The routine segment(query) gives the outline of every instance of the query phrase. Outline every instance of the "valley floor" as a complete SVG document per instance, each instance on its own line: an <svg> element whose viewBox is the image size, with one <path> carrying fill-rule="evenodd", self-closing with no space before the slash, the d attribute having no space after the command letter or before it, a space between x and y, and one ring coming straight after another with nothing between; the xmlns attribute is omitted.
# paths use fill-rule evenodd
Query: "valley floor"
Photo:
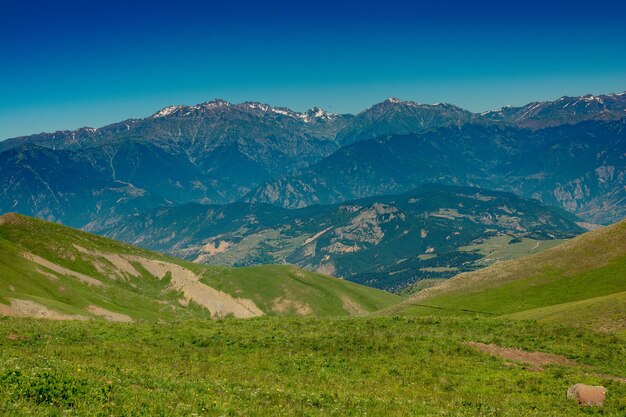
<svg viewBox="0 0 626 417"><path fill-rule="evenodd" d="M320 416L558 416L597 415L623 417L626 413L626 384L606 375L626 377L626 344L623 337L568 326L475 317L378 317L342 319L302 319L264 318L245 320L192 321L176 323L129 323L50 321L1 317L0 322L0 415L119 415ZM566 398L567 387L575 383L600 384L609 389L604 409L583 409ZM490 355L490 351L500 351L494 346L563 355L563 360L556 364L526 364ZM485 343L494 348L482 351Z"/></svg>

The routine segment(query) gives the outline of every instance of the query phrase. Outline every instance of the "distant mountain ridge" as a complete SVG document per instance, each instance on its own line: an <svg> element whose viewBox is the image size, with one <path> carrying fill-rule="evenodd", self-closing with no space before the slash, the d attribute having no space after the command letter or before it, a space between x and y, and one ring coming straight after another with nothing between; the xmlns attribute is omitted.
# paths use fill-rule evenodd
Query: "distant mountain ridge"
<svg viewBox="0 0 626 417"><path fill-rule="evenodd" d="M389 98L362 111L353 118L348 125L338 132L337 139L340 144L347 145L356 142L390 134L404 134L420 132L439 127L460 126L465 123L476 122L489 123L490 120L479 114L475 114L453 105L441 103L433 104L423 104L410 101L405 101L395 98Z"/></svg>
<svg viewBox="0 0 626 417"><path fill-rule="evenodd" d="M272 180L249 195L247 201L275 204L285 207L303 207L313 204L330 204L357 198L403 192L427 182L458 185L479 186L483 188L515 192L520 195L538 199L547 204L561 207L582 217L591 222L609 223L626 217L626 118L615 121L587 121L574 125L565 124L557 127L534 130L500 125L466 124L459 127L438 128L423 132L404 135L386 135L353 143L340 149L317 163L288 175Z"/></svg>
<svg viewBox="0 0 626 417"><path fill-rule="evenodd" d="M317 108L302 112L251 102L236 104L216 100L192 106L169 106L144 119L132 119L96 129L90 128L27 136L0 142L0 213L14 211L77 227L155 208L195 202L206 204L223 204L245 199L293 207L407 191L427 181L463 185L477 185L516 192L562 207L579 214L589 221L606 223L624 217L624 162L619 121L626 115L626 95L622 93L597 96L584 96L478 114L447 104L430 105L390 98L354 116L333 114ZM377 164L387 166L383 171L373 166L366 152L381 152L378 148L393 135L423 134L423 138L445 135L440 142L426 140L423 150L406 140L407 149L383 150ZM503 137L525 141L533 132L540 136L554 135L551 149L511 142ZM474 139L460 140L459 134L472 136L471 129L497 132L484 147ZM513 166L522 155L535 165L548 164L548 170L536 169L532 172ZM421 159L421 166L408 163L415 154L431 155ZM584 128L587 136L582 139L576 130L585 123L598 129ZM505 160L514 174L512 179L497 181L497 176L508 176ZM542 175L552 176L543 188L535 186ZM557 162L540 156L550 152ZM475 143L484 157L466 143ZM580 138L576 144L567 136L571 134ZM306 178L307 173L315 173L315 179ZM321 166L329 172L318 172Z"/></svg>
<svg viewBox="0 0 626 417"><path fill-rule="evenodd" d="M505 106L500 109L474 113L448 103L424 104L392 97L365 109L356 115L346 114L336 114L314 107L304 112L297 112L285 107L277 107L257 102L247 102L236 104L220 99L216 99L195 105L174 105L166 107L143 119L130 119L99 128L85 127L78 129L36 134L0 140L0 152L27 143L33 143L54 148L72 148L96 145L118 137L122 138L130 136L124 134L156 119L202 119L208 116L235 112L284 116L307 123L311 126L325 125L330 133L335 132L339 138L350 137L350 142L388 134L412 133L420 130L479 121L505 122L523 127L552 127L557 125L577 123L584 120L616 120L626 117L626 92L599 95L565 96L553 101L533 102L521 107ZM354 133L365 131L367 122L372 131L361 137ZM402 120L407 124L406 131L402 132ZM386 123L392 131L387 131L383 128ZM156 137L149 140L161 139Z"/></svg>
<svg viewBox="0 0 626 417"><path fill-rule="evenodd" d="M570 97L564 96L554 101L534 102L521 107L515 107L507 106L500 109L481 113L481 115L491 120L511 123L521 127L536 128L554 127L564 124L573 124L588 120L601 120L606 121L623 119L625 115L626 92L595 96L590 94L577 97Z"/></svg>
<svg viewBox="0 0 626 417"><path fill-rule="evenodd" d="M209 203L225 203L234 201L271 178L317 161L338 148L333 135L351 116L334 115L317 108L304 113L298 113L257 103L230 104L221 99L198 105L168 107L145 119L130 120L98 129L87 128L12 139L0 143L0 212L16 211L79 227L99 218L172 204L194 201ZM112 203L119 200L127 209Z"/></svg>

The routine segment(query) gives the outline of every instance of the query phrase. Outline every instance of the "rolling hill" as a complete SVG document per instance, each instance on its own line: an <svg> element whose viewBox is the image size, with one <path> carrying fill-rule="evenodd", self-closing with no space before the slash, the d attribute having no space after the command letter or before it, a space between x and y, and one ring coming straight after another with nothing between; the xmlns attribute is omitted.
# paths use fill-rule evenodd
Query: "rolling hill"
<svg viewBox="0 0 626 417"><path fill-rule="evenodd" d="M626 220L579 236L563 244L535 255L496 264L482 270L461 274L439 285L420 291L405 302L390 309L393 314L411 315L416 314L439 315L479 314L489 316L502 316L523 319L532 319L573 324L583 324L602 330L626 332Z"/></svg>
<svg viewBox="0 0 626 417"><path fill-rule="evenodd" d="M63 226L20 215L7 214L0 217L0 315L82 320L100 318L117 321L151 320L156 321L231 316L243 318L266 315L313 316L360 315L386 307L401 300L399 296L286 265L261 266L241 269L204 266L161 255Z"/></svg>

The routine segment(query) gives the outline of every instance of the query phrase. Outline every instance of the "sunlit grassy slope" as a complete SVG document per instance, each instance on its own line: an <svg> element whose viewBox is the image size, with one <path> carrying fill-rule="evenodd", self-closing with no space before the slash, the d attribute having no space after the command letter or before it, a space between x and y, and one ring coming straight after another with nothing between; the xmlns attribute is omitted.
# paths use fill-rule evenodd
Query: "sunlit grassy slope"
<svg viewBox="0 0 626 417"><path fill-rule="evenodd" d="M535 322L457 317L410 317L404 318L370 317L348 318L260 318L245 320L189 320L177 323L123 323L62 321L58 322L0 317L0 415L138 415L261 416L414 416L565 417L588 416L623 417L626 413L626 385L607 376L626 376L626 345L621 337L562 326ZM572 366L550 365L540 371L475 350L466 343L472 341L558 354L576 362ZM568 387L577 382L607 386L609 395L603 409L583 409L565 396Z"/></svg>
<svg viewBox="0 0 626 417"><path fill-rule="evenodd" d="M602 330L626 331L626 243L626 220L616 224L582 235L567 242L538 254L510 261L502 262L478 271L461 274L441 285L423 290L403 303L389 309L391 314L434 314L438 315L481 314L492 316L510 315L515 318L528 318L573 324L585 324Z"/></svg>
<svg viewBox="0 0 626 417"><path fill-rule="evenodd" d="M19 215L9 214L0 217L0 315L82 319L103 318L120 321L161 320L233 316L238 317L250 317L262 315L308 315L317 316L360 315L387 307L402 300L399 296L319 274L308 272L289 265L276 265L242 268L209 267L168 257L56 224Z"/></svg>

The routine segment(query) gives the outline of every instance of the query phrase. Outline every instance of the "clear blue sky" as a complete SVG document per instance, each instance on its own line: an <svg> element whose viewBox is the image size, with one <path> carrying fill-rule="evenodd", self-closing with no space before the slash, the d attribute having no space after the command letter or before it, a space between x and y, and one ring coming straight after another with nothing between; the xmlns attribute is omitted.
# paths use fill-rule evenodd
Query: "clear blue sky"
<svg viewBox="0 0 626 417"><path fill-rule="evenodd" d="M133 117L144 117L170 104L194 104L220 97L233 102L256 101L302 110L317 105L336 112L357 112L390 96L427 103L448 102L476 111L571 95L619 92L626 90L626 6L624 0L564 1L454 1L336 0L282 1L261 0L181 1L49 1L41 2L0 0L0 139L31 133L89 126L96 127Z"/></svg>

